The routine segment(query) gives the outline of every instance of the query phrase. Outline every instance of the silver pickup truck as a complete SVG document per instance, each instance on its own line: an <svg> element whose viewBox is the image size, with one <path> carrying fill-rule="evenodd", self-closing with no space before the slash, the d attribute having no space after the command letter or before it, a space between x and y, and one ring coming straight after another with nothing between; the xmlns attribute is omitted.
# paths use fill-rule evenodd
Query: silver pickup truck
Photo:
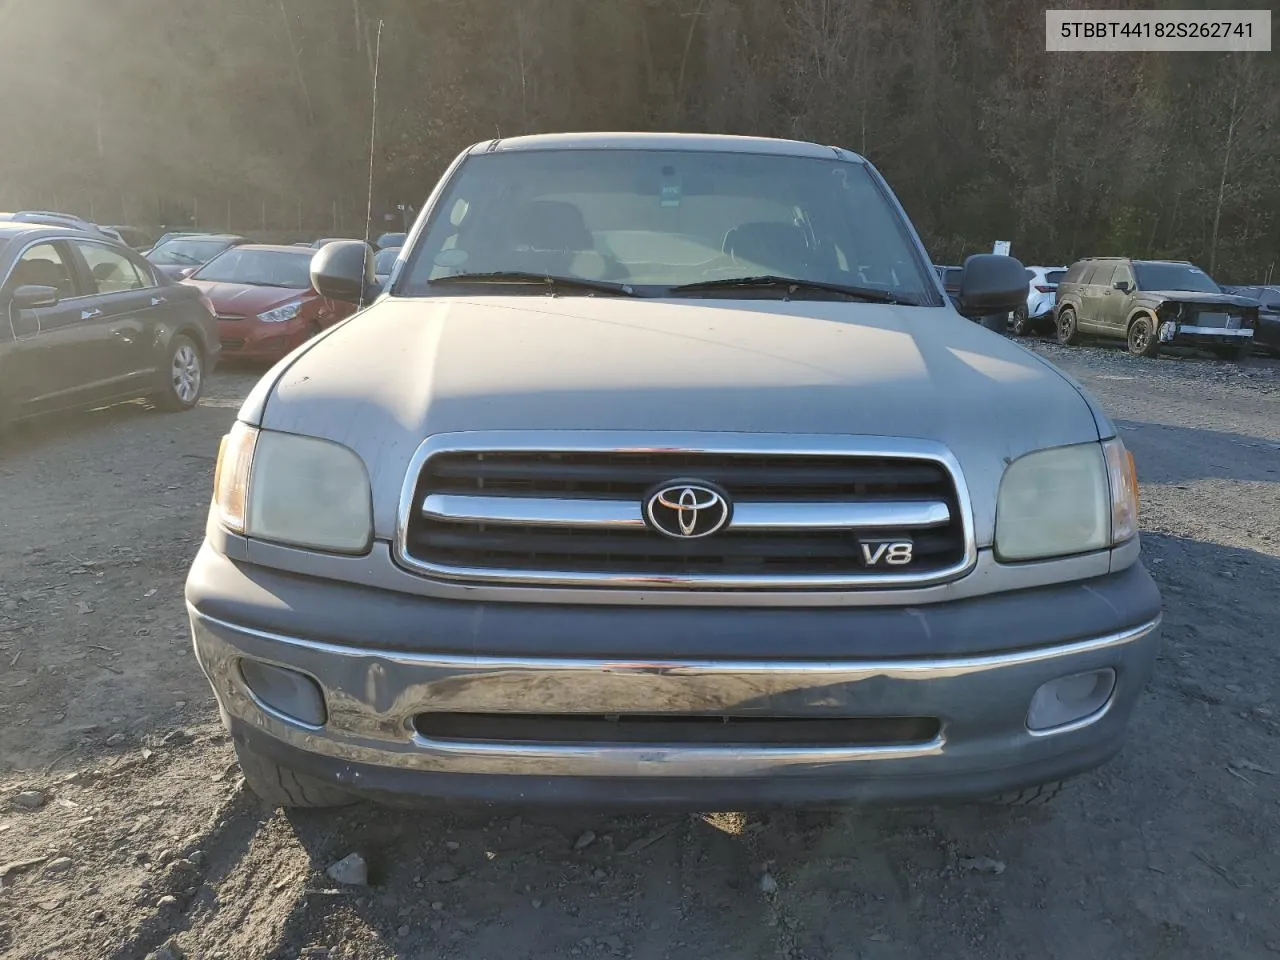
<svg viewBox="0 0 1280 960"><path fill-rule="evenodd" d="M1135 467L1111 423L1087 394L1048 362L956 313L895 196L869 162L840 148L765 139L691 135L548 135L477 144L458 157L429 198L387 282L374 281L372 249L357 241L328 244L313 259L312 282L323 295L368 305L278 363L252 391L221 447L206 538L185 588L196 648L252 789L277 805L326 806L365 796L728 808L781 803L908 802L987 797L1035 803L1116 753L1157 654L1161 598L1139 559ZM1026 271L1011 257L976 255L966 262L958 296L965 311L1004 314L1026 299Z"/></svg>

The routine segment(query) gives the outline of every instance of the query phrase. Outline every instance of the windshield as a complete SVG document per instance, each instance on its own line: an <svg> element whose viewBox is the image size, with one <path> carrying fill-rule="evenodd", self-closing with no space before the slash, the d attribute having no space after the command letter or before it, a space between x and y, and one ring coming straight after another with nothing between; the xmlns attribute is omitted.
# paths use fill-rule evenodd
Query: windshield
<svg viewBox="0 0 1280 960"><path fill-rule="evenodd" d="M390 273L400 253L400 248L390 248L381 250L376 254L375 261L375 273L379 275L384 275Z"/></svg>
<svg viewBox="0 0 1280 960"><path fill-rule="evenodd" d="M203 264L228 247L227 241L214 240L174 239L162 243L153 250L148 258L153 263L160 265L180 265L187 266Z"/></svg>
<svg viewBox="0 0 1280 960"><path fill-rule="evenodd" d="M286 251L260 250L239 247L228 250L195 273L191 278L209 282L223 282L250 285L305 289L311 287L310 274L311 254Z"/></svg>
<svg viewBox="0 0 1280 960"><path fill-rule="evenodd" d="M1139 289L1149 291L1187 291L1217 294L1223 292L1210 277L1197 267L1188 264L1154 263L1134 263L1134 269Z"/></svg>
<svg viewBox="0 0 1280 960"><path fill-rule="evenodd" d="M469 158L451 181L422 239L417 243L396 292L408 295L441 294L467 288L431 284L448 275L520 272L622 284L659 296L680 285L762 275L881 290L913 303L937 302L901 217L863 165L838 160L731 152L620 150L556 150L485 155ZM777 289L748 289L733 296L777 297Z"/></svg>

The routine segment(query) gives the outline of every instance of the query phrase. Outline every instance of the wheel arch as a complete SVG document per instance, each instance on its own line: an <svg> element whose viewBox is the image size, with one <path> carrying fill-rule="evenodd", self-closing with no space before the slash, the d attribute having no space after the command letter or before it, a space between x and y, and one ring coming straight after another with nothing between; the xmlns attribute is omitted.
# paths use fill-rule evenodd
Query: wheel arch
<svg viewBox="0 0 1280 960"><path fill-rule="evenodd" d="M172 349L172 341L180 336L184 336L193 342L201 354L201 360L207 360L211 352L211 345L206 342L206 334L199 324L191 321L183 321L173 327L167 340L166 350Z"/></svg>
<svg viewBox="0 0 1280 960"><path fill-rule="evenodd" d="M1126 334L1131 329L1135 321L1141 317L1145 317L1151 320L1153 327L1153 334L1158 334L1159 330L1159 318L1155 309L1149 306L1144 305L1140 305L1131 310L1126 320L1125 325Z"/></svg>

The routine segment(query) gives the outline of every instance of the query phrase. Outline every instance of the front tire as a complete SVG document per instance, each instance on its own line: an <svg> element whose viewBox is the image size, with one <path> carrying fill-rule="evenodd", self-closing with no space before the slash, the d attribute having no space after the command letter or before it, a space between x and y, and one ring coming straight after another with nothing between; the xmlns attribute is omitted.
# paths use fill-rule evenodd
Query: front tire
<svg viewBox="0 0 1280 960"><path fill-rule="evenodd" d="M1139 316L1130 323L1128 331L1127 340L1129 352L1135 356L1154 358L1158 353L1160 344L1158 340L1154 323L1150 317L1144 316Z"/></svg>
<svg viewBox="0 0 1280 960"><path fill-rule="evenodd" d="M237 740L234 747L247 786L259 797L274 807L313 808L331 808L349 805L357 801L352 795L322 780L280 765L256 752Z"/></svg>
<svg viewBox="0 0 1280 960"><path fill-rule="evenodd" d="M194 408L202 395L205 383L203 354L193 340L185 335L177 335L170 342L168 361L165 366L164 385L156 397L157 404L161 409L173 412L183 412Z"/></svg>
<svg viewBox="0 0 1280 960"><path fill-rule="evenodd" d="M1023 337L1029 335L1032 331L1032 327L1027 308L1025 304L1021 304L1013 312L1010 324L1011 333L1016 337Z"/></svg>
<svg viewBox="0 0 1280 960"><path fill-rule="evenodd" d="M1076 314L1073 307L1064 307L1059 310L1056 322L1056 330L1058 342L1063 345L1074 345L1079 343L1080 338Z"/></svg>

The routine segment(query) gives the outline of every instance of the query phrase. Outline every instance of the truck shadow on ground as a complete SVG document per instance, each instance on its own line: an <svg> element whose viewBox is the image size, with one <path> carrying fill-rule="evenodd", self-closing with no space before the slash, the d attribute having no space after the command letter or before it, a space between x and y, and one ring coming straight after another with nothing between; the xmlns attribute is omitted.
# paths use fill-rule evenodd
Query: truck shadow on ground
<svg viewBox="0 0 1280 960"><path fill-rule="evenodd" d="M1280 483L1280 441L1208 429L1173 426L1153 422L1119 419L1115 423L1126 445L1137 459L1140 483L1173 484L1203 480L1223 480L1263 483Z"/></svg>

